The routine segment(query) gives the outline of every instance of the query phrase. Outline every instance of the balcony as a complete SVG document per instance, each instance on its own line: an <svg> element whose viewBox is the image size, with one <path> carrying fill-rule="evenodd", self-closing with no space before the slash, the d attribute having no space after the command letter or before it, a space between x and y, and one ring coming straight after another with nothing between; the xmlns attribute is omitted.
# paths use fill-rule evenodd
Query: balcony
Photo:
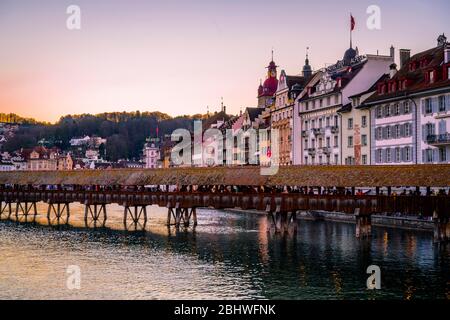
<svg viewBox="0 0 450 320"><path fill-rule="evenodd" d="M322 153L325 154L331 154L331 148L329 147L323 147L322 149Z"/></svg>
<svg viewBox="0 0 450 320"><path fill-rule="evenodd" d="M331 127L330 129L332 134L336 134L339 133L339 127L337 126L331 126Z"/></svg>
<svg viewBox="0 0 450 320"><path fill-rule="evenodd" d="M430 145L438 146L441 145L449 145L450 143L450 133L446 133L444 134L432 135L428 135L427 138L427 143Z"/></svg>
<svg viewBox="0 0 450 320"><path fill-rule="evenodd" d="M312 132L313 132L315 136L323 135L324 133L324 129L322 128L312 128Z"/></svg>
<svg viewBox="0 0 450 320"><path fill-rule="evenodd" d="M315 155L316 151L316 149L314 148L308 148L307 150L309 155Z"/></svg>
<svg viewBox="0 0 450 320"><path fill-rule="evenodd" d="M301 134L303 138L305 138L309 136L309 132L306 130L302 130L302 133Z"/></svg>

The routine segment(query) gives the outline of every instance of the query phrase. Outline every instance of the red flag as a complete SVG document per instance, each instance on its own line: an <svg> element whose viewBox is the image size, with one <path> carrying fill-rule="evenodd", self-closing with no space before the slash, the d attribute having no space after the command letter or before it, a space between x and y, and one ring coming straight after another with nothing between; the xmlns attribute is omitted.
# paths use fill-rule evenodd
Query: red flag
<svg viewBox="0 0 450 320"><path fill-rule="evenodd" d="M351 26L351 31L353 31L355 27L355 20L353 16L352 15L350 16L351 18L350 22Z"/></svg>
<svg viewBox="0 0 450 320"><path fill-rule="evenodd" d="M267 157L270 158L271 158L272 155L270 147L267 149Z"/></svg>

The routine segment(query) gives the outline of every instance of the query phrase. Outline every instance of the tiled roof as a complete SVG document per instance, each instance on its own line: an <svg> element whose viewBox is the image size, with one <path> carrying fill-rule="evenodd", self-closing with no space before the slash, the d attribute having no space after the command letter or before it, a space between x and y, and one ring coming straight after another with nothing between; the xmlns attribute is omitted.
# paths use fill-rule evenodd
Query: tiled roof
<svg viewBox="0 0 450 320"><path fill-rule="evenodd" d="M365 101L365 104L372 104L384 100L404 96L404 95L417 93L428 90L450 86L450 79L442 79L442 73L440 69L444 60L444 46L439 46L419 53L414 55L407 61L404 64L398 71L391 80L394 82L397 81L406 79L408 83L406 89L402 90L397 90L391 93L387 92L383 94L377 92ZM428 83L425 78L425 72L434 69L438 70L438 79L433 83ZM411 62L417 62L417 68L411 72L409 67ZM419 63L422 59L427 59L429 62L421 68ZM382 79L375 84L383 83L387 83L390 79Z"/></svg>
<svg viewBox="0 0 450 320"><path fill-rule="evenodd" d="M344 187L412 186L446 187L450 185L450 164L440 165L403 165L381 166L296 166L280 167L277 174L269 176L261 175L260 167L229 167L153 169L149 170L143 169L129 169L82 172L78 171L64 171L0 172L0 184L47 184L114 185L133 185L174 184L187 185L191 184L206 185L216 184L231 185L262 185L273 186L280 185L303 186Z"/></svg>

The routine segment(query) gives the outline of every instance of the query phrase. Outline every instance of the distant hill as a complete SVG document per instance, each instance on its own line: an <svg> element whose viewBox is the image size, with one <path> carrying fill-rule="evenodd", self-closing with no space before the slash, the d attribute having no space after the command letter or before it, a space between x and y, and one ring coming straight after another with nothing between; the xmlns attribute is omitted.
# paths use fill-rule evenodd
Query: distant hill
<svg viewBox="0 0 450 320"><path fill-rule="evenodd" d="M193 130L193 119L203 119L207 120L215 116L198 115L173 117L161 112L137 112L117 112L97 114L68 115L63 117L55 124L42 123L32 119L26 119L16 116L15 120L24 119L16 123L28 124L20 127L15 136L4 144L2 150L11 152L23 148L29 148L37 145L38 141L46 140L51 146L55 146L67 151L70 147L69 140L75 137L91 136L95 135L103 138L107 138L106 153L107 160L114 161L121 159L138 159L141 155L146 138L155 138L157 126L159 130L159 137L172 133L175 129L182 128Z"/></svg>
<svg viewBox="0 0 450 320"><path fill-rule="evenodd" d="M24 118L16 114L12 113L7 114L5 113L0 113L0 123L19 124L35 124L39 123L39 122L32 118Z"/></svg>

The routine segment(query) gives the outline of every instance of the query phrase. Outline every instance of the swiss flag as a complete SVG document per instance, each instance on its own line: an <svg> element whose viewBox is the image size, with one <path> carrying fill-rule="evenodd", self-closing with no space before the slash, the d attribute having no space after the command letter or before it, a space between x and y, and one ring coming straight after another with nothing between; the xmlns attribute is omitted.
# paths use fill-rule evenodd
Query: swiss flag
<svg viewBox="0 0 450 320"><path fill-rule="evenodd" d="M351 20L350 18L351 31L353 31L355 27L355 20L353 16L351 14L350 16Z"/></svg>

